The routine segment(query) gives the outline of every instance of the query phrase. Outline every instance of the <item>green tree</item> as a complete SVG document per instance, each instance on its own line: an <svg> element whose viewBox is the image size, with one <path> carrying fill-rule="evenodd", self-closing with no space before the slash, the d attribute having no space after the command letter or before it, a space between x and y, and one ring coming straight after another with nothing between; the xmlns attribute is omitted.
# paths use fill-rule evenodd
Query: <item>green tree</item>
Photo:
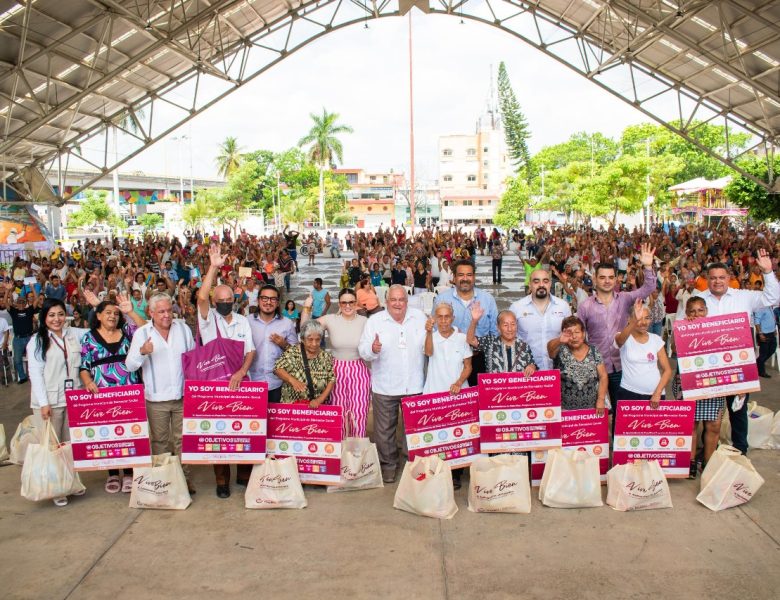
<svg viewBox="0 0 780 600"><path fill-rule="evenodd" d="M324 173L327 168L337 160L341 162L343 158L343 146L337 135L345 133L352 133L353 129L346 125L337 124L338 113L328 113L324 107L321 116L310 114L313 124L308 134L301 138L298 143L298 147L309 146L308 153L310 159L319 167L319 187L318 210L320 226L324 226L326 217L325 208L325 192Z"/></svg>
<svg viewBox="0 0 780 600"><path fill-rule="evenodd" d="M242 148L239 147L236 137L228 136L219 146L219 153L216 159L219 174L223 177L227 179L234 171L238 169L243 161Z"/></svg>
<svg viewBox="0 0 780 600"><path fill-rule="evenodd" d="M614 161L619 155L620 145L610 138L598 132L590 134L586 132L576 132L565 142L542 148L532 159L534 171L538 176L543 167L546 171L562 168L573 162L586 162L593 167L593 174L602 166Z"/></svg>
<svg viewBox="0 0 780 600"><path fill-rule="evenodd" d="M230 226L235 234L241 220L249 210L259 208L260 204L258 195L264 175L255 161L243 161L240 166L229 175L226 187L215 194L211 206L211 217L217 224Z"/></svg>
<svg viewBox="0 0 780 600"><path fill-rule="evenodd" d="M123 228L127 225L122 218L116 213L112 209L106 201L107 191L86 190L85 195L85 200L79 204L81 205L75 212L71 213L68 220L71 226L80 227L88 227L98 224L105 224L115 227Z"/></svg>
<svg viewBox="0 0 780 600"><path fill-rule="evenodd" d="M646 188L645 178L647 171L647 161L645 157L624 156L601 169L598 175L584 183L575 203L576 209L589 216L595 216L606 217L614 227L618 213L633 214L640 210L646 197Z"/></svg>
<svg viewBox="0 0 780 600"><path fill-rule="evenodd" d="M530 133L527 121L522 111L510 82L504 62L502 61L499 66L498 73L498 86L499 108L502 120L509 156L518 173L523 173L526 180L530 181L532 174L530 155L527 142L530 137Z"/></svg>
<svg viewBox="0 0 780 600"><path fill-rule="evenodd" d="M740 175L735 177L726 187L724 192L728 200L740 206L749 210L749 215L755 220L780 220L780 194L767 192L768 190L751 179ZM770 162L768 158L749 155L740 161L740 166L749 173L764 181L769 181L769 166ZM772 162L773 174L778 173L775 169L778 163Z"/></svg>
<svg viewBox="0 0 780 600"><path fill-rule="evenodd" d="M157 213L146 213L137 219L138 223L144 227L145 231L152 231L158 227L164 225L164 218L161 214Z"/></svg>
<svg viewBox="0 0 780 600"><path fill-rule="evenodd" d="M505 229L509 229L515 227L525 219L525 212L528 207L530 199L530 191L528 183L519 175L507 181L507 188L500 200L493 222L497 225Z"/></svg>
<svg viewBox="0 0 780 600"><path fill-rule="evenodd" d="M201 189L196 192L195 200L182 208L182 219L189 229L197 230L201 230L206 223L212 218L212 211L211 207L216 204L216 200L221 190L217 189Z"/></svg>

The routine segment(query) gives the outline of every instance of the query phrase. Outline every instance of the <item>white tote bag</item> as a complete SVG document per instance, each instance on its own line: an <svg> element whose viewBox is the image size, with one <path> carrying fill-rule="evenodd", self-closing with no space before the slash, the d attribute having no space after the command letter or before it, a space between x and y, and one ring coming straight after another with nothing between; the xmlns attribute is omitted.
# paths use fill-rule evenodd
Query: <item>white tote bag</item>
<svg viewBox="0 0 780 600"><path fill-rule="evenodd" d="M149 509L185 510L193 501L188 491L186 480L178 456L172 456L170 453L152 456L152 467L135 467L133 471L133 481L129 504L130 508Z"/></svg>
<svg viewBox="0 0 780 600"><path fill-rule="evenodd" d="M599 458L580 451L557 448L548 451L544 474L539 489L539 500L547 506L557 508L579 508L603 506L600 477Z"/></svg>
<svg viewBox="0 0 780 600"><path fill-rule="evenodd" d="M394 508L406 511L418 515L442 519L450 519L457 513L458 508L455 502L451 471L448 465L437 456L421 457L417 456L413 463L407 462L404 468L394 499Z"/></svg>
<svg viewBox="0 0 780 600"><path fill-rule="evenodd" d="M4 426L3 424L0 424L0 462L8 461L9 457L9 453L6 444L6 438Z"/></svg>
<svg viewBox="0 0 780 600"><path fill-rule="evenodd" d="M531 513L531 496L528 467L528 457L508 454L497 454L492 456L479 458L470 465L470 481L468 497L468 510L472 512L523 513Z"/></svg>
<svg viewBox="0 0 780 600"><path fill-rule="evenodd" d="M362 490L384 487L376 445L367 438L348 437L343 441L340 466L341 471L339 485L327 486L327 493Z"/></svg>
<svg viewBox="0 0 780 600"><path fill-rule="evenodd" d="M85 488L74 468L71 443L60 444L51 425L51 421L47 420L44 436L40 443L28 443L21 478L21 495L25 498L33 501L50 500L56 498L84 492Z"/></svg>
<svg viewBox="0 0 780 600"><path fill-rule="evenodd" d="M19 424L15 433L10 442L10 454L9 461L18 465L23 465L26 454L27 448L30 443L39 443L41 433L39 430L36 417L33 415L29 415Z"/></svg>
<svg viewBox="0 0 780 600"><path fill-rule="evenodd" d="M757 472L748 458L744 456L735 448L728 446L720 446L710 459L701 477L701 490L696 499L712 510L717 511L748 503L764 483L764 479Z"/></svg>
<svg viewBox="0 0 780 600"><path fill-rule="evenodd" d="M766 407L751 404L748 414L748 444L750 448L760 448L771 449L771 442L774 413Z"/></svg>
<svg viewBox="0 0 780 600"><path fill-rule="evenodd" d="M607 496L607 504L619 511L628 511L667 508L672 508L672 502L668 483L664 473L657 460L641 460L630 463L617 465L608 471L607 476L608 491Z"/></svg>
<svg viewBox="0 0 780 600"><path fill-rule="evenodd" d="M277 509L281 508L294 509L301 509L307 507L307 501L299 477L297 463L295 456L280 459L268 458L263 464L254 464L245 494L245 507L251 509Z"/></svg>
<svg viewBox="0 0 780 600"><path fill-rule="evenodd" d="M777 450L780 449L780 411L778 411L773 418L772 426L770 434L770 438L768 442L764 447L768 449L773 449Z"/></svg>

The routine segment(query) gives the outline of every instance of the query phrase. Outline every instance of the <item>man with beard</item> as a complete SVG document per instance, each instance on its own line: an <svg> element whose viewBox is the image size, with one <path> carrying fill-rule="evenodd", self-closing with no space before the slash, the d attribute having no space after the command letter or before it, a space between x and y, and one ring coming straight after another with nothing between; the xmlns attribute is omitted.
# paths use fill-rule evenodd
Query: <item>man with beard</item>
<svg viewBox="0 0 780 600"><path fill-rule="evenodd" d="M547 345L550 340L558 337L561 332L561 324L564 319L571 315L571 309L568 303L550 293L551 285L551 276L545 269L537 269L530 274L530 294L513 303L510 308L517 318L517 336L528 344L538 367L542 370L552 369L553 362L547 351Z"/></svg>
<svg viewBox="0 0 780 600"><path fill-rule="evenodd" d="M640 288L632 291L615 291L616 283L616 269L613 263L601 263L596 266L594 282L595 293L579 306L577 315L585 324L589 342L597 348L603 357L609 379L609 394L613 409L618 399L616 396L622 376L619 348L614 344L615 336L627 325L629 307L638 299L645 300L656 287L656 276L652 266L655 249L649 244L641 244L640 262L644 271L644 283Z"/></svg>
<svg viewBox="0 0 780 600"><path fill-rule="evenodd" d="M454 286L447 289L439 294L434 301L434 312L439 303L449 303L453 308L454 316L453 325L461 332L467 332L472 319L470 308L472 303L478 301L484 313L477 324L475 334L479 338L490 334L497 335L497 307L494 297L488 292L474 287L475 277L475 268L470 260L460 260L453 263L452 268ZM477 385L478 374L484 372L485 367L483 354L475 350L472 359L472 372L469 376L468 381L470 386Z"/></svg>

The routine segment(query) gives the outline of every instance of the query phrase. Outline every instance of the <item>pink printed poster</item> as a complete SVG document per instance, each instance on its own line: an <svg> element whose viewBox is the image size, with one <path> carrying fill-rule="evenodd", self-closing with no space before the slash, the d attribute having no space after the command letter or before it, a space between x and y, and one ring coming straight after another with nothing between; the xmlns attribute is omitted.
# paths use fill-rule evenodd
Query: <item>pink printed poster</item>
<svg viewBox="0 0 780 600"><path fill-rule="evenodd" d="M447 461L451 467L469 466L479 455L480 449L479 414L478 402L479 392L478 388L467 388L456 395L445 393L432 394L407 397L402 400L403 418L410 461L419 456L438 455L441 459Z"/></svg>
<svg viewBox="0 0 780 600"><path fill-rule="evenodd" d="M340 481L340 474L343 410L340 406L321 406L316 409L310 409L307 404L280 404L274 403L268 407L268 436L267 449L269 456L280 458L295 455L298 466L299 476L302 483L325 485L337 485Z"/></svg>
<svg viewBox="0 0 780 600"><path fill-rule="evenodd" d="M761 391L749 316L745 313L733 313L714 317L701 318L694 321L678 320L674 322L674 335L684 400L694 400Z"/></svg>
<svg viewBox="0 0 780 600"><path fill-rule="evenodd" d="M479 418L481 442L481 451L485 453L516 452L548 449L561 446L561 408L560 375L558 370L538 371L530 377L526 377L521 373L479 374Z"/></svg>
<svg viewBox="0 0 780 600"><path fill-rule="evenodd" d="M103 388L97 395L85 390L65 391L75 471L103 470L111 468L151 466L149 431L143 385L138 384Z"/></svg>
<svg viewBox="0 0 780 600"><path fill-rule="evenodd" d="M594 409L584 409L582 410L562 411L562 448L586 452L599 458L599 464L602 483L606 483L606 474L609 468L609 424L607 412L599 417ZM531 453L531 469L532 485L540 485L546 463L547 451L536 450Z"/></svg>
<svg viewBox="0 0 780 600"><path fill-rule="evenodd" d="M266 454L267 411L267 382L242 381L238 390L228 390L228 381L208 381L186 380L184 389L183 412L182 462L186 464L254 464L264 462Z"/></svg>
<svg viewBox="0 0 780 600"><path fill-rule="evenodd" d="M680 478L688 476L690 464L695 411L695 401L661 401L659 408L653 410L648 401L619 400L617 404L616 420L613 443L613 465L625 464L637 460L658 460L667 478Z"/></svg>

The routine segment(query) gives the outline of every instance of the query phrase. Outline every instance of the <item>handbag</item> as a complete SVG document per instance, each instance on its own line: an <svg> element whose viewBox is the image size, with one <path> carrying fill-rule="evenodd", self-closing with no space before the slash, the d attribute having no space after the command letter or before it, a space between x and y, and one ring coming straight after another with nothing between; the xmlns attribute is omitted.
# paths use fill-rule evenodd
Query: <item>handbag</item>
<svg viewBox="0 0 780 600"><path fill-rule="evenodd" d="M130 508L149 509L163 509L184 510L190 505L192 501L178 456L172 456L169 452L164 454L152 456L152 467L136 467L133 471L133 480L129 504Z"/></svg>
<svg viewBox="0 0 780 600"><path fill-rule="evenodd" d="M218 322L215 322L216 338L205 345L202 343L199 329L200 315L198 315L195 340L196 347L192 350L182 353L182 368L185 380L217 381L228 380L242 367L244 356L244 343L242 342L222 337Z"/></svg>
<svg viewBox="0 0 780 600"><path fill-rule="evenodd" d="M417 456L412 463L406 462L394 499L394 508L422 516L443 519L450 519L457 513L458 508L455 502L451 471L444 461L435 455L425 457Z"/></svg>
<svg viewBox="0 0 780 600"><path fill-rule="evenodd" d="M264 463L254 465L247 485L245 496L245 507L249 509L277 509L281 508L294 509L301 509L307 507L307 501L299 477L297 463L295 456L290 456L282 459L268 458Z"/></svg>
<svg viewBox="0 0 780 600"><path fill-rule="evenodd" d="M564 450L560 448L549 449L546 464L539 491L539 500L547 506L557 508L581 508L602 506L599 458L577 450Z"/></svg>
<svg viewBox="0 0 780 600"><path fill-rule="evenodd" d="M349 434L342 443L342 450L340 462L340 480L338 485L327 486L327 493L372 489L384 487L376 444L372 443L368 438L353 437L352 418L348 419L349 427ZM354 416L349 412L350 417Z"/></svg>
<svg viewBox="0 0 780 600"><path fill-rule="evenodd" d="M497 454L476 459L470 466L470 481L468 497L468 510L472 512L520 513L531 513L531 496L528 467L528 457L508 454Z"/></svg>
<svg viewBox="0 0 780 600"><path fill-rule="evenodd" d="M82 493L85 489L77 473L75 472L71 444L67 443L60 444L51 424L51 420L47 420L43 436L39 443L30 443L27 447L21 478L21 495L25 498L32 501L49 500L74 494Z"/></svg>
<svg viewBox="0 0 780 600"><path fill-rule="evenodd" d="M306 380L307 386L308 396L308 400L312 401L316 397L315 390L313 382L308 358L306 354L305 348L303 343L300 343L300 347Z"/></svg>
<svg viewBox="0 0 780 600"><path fill-rule="evenodd" d="M774 414L771 410L756 403L750 403L748 414L748 444L750 448L757 448L772 449L771 440Z"/></svg>
<svg viewBox="0 0 780 600"><path fill-rule="evenodd" d="M619 511L627 511L666 508L673 508L668 483L664 473L657 460L639 460L631 463L617 465L608 471L607 476L608 491L607 496L607 504Z"/></svg>
<svg viewBox="0 0 780 600"><path fill-rule="evenodd" d="M717 511L748 503L765 482L753 466L752 462L735 448L730 446L719 446L711 457L704 470L701 477L701 487L696 499L713 511Z"/></svg>

